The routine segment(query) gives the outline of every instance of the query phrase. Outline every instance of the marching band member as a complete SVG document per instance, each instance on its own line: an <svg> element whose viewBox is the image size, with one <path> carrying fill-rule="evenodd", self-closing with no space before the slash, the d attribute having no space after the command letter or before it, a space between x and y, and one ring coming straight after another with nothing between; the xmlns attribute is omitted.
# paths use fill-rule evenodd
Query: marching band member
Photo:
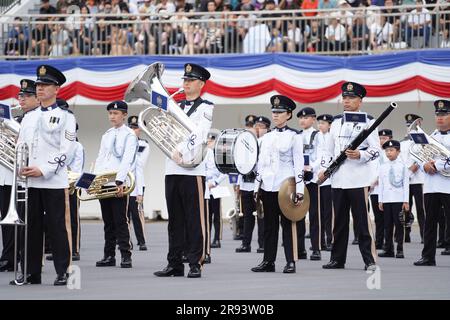
<svg viewBox="0 0 450 320"><path fill-rule="evenodd" d="M317 174L320 167L320 163L321 159L318 159L317 153L318 151L318 142L317 135L319 131L314 128L314 125L316 121L316 111L310 107L305 107L296 114L299 121L299 125L302 130L303 145L303 149L305 164L304 180L310 196L309 218L310 236L312 249L312 253L310 256L310 260L321 260L320 246L321 242L320 215L320 205L319 188L317 183ZM304 237L305 233L301 234L299 231L299 242L304 242ZM300 224L305 224L305 218L297 223ZM302 254L306 256L306 251ZM298 257L302 257L300 253Z"/></svg>
<svg viewBox="0 0 450 320"><path fill-rule="evenodd" d="M27 113L22 121L22 129L19 135L18 143L25 142L30 149L29 166L22 169L21 174L28 178L28 240L28 269L27 282L33 284L40 284L41 280L43 249L43 229L44 211L52 245L54 265L57 275L54 285L67 285L67 270L71 261L71 229L69 224L70 220L68 186L68 179L66 165L71 160L75 146L76 128L76 121L72 114L58 107L56 100L60 87L66 80L63 74L55 68L48 65L40 65L37 69L37 79L36 83L37 95L41 107ZM18 282L24 279L17 279Z"/></svg>
<svg viewBox="0 0 450 320"><path fill-rule="evenodd" d="M417 266L435 266L436 245L437 231L437 222L443 206L446 218L450 220L450 178L439 173L439 171L446 170L448 171L450 166L450 157L445 158L441 158L429 161L420 165L425 172L424 192L425 210L426 215L424 233L424 247L422 251L422 258L413 264ZM430 135L441 144L449 151L450 149L450 100L438 100L434 102L435 110L435 115L436 130Z"/></svg>
<svg viewBox="0 0 450 320"><path fill-rule="evenodd" d="M100 174L110 172L117 172L115 184L118 189L116 197L108 198L99 200L104 224L105 239L104 252L104 257L95 264L98 267L116 266L115 252L117 243L121 254L121 268L132 268L130 235L129 230L129 223L127 215L128 196L124 196L124 188L126 184L128 172L134 172L136 156L138 145L137 138L133 131L124 124L127 118L128 106L124 101L113 101L107 105L108 116L112 127L102 136L100 148L95 164L95 173Z"/></svg>
<svg viewBox="0 0 450 320"><path fill-rule="evenodd" d="M138 138L138 148L136 160L135 172L136 186L130 196L128 208L128 218L132 220L138 247L140 251L146 251L147 249L145 235L145 218L143 210L139 210L139 206L143 207L143 200L145 185L144 169L146 165L150 151L148 142L144 139L139 139L140 129L138 125L138 116L132 116L128 118L128 125L134 132Z"/></svg>
<svg viewBox="0 0 450 320"><path fill-rule="evenodd" d="M319 190L320 200L321 242L321 249L327 251L331 251L332 237L332 206L331 183L330 179L326 179L328 180L321 184ZM319 133L317 135L318 144L317 145L318 154L317 158L320 159L320 170L325 170L332 161L333 155L327 152L326 146L327 144L327 140L331 138L329 130L334 118L331 114L322 114L317 117Z"/></svg>
<svg viewBox="0 0 450 320"><path fill-rule="evenodd" d="M36 95L36 90L35 81L28 79L22 79L20 82L20 90L18 96L19 104L23 112L21 116L16 117L15 120L20 124L26 113L36 108L39 104ZM13 226L6 225L2 225L2 236L3 248L0 260L0 272L7 271L14 271L14 230ZM13 174L10 170L0 165L0 203L1 219L6 217L9 207ZM24 212L24 207L20 201L17 208L22 219Z"/></svg>
<svg viewBox="0 0 450 320"><path fill-rule="evenodd" d="M420 167L410 153L409 150L413 142L408 134L401 142L401 151L400 155L404 163L408 166L410 179L409 186L410 190L409 195L410 216L413 206L413 198L416 209L419 226L421 241L423 244L423 233L425 221L424 204L423 186L425 179L425 175L423 171L419 169ZM420 116L413 114L405 114L406 126L409 127L416 119L424 120ZM405 243L411 242L410 237L411 227L405 227Z"/></svg>
<svg viewBox="0 0 450 320"><path fill-rule="evenodd" d="M376 249L384 249L383 244L384 244L385 230L384 214L379 208L379 174L377 174L374 181L371 186L370 191L370 197L372 208L374 214L375 226L375 241ZM384 143L392 139L392 130L388 129L383 129L378 131L380 144L380 147L383 147ZM373 172L374 171L378 173L381 165L388 161L386 153L382 153L379 157L379 161L374 161L370 163L374 166ZM400 157L401 159L401 152Z"/></svg>
<svg viewBox="0 0 450 320"><path fill-rule="evenodd" d="M275 128L264 136L261 146L261 152L258 160L255 187L255 194L260 191L264 210L264 258L262 263L250 270L254 272L275 272L275 263L278 244L278 238L280 219L282 227L284 252L287 263L282 273L296 273L295 260L296 254L295 250L297 238L293 238L292 223L282 213L278 203L278 191L283 181L289 177L295 176L296 186L296 201L302 201L304 192L303 171L303 148L302 137L297 130L288 127L286 122L292 118L292 112L296 107L295 102L286 96L274 95L271 99L272 118Z"/></svg>
<svg viewBox="0 0 450 320"><path fill-rule="evenodd" d="M365 269L375 270L375 264L376 254L375 247L372 237L367 205L368 195L368 189L372 181L371 175L367 174L370 168L369 162L375 160L379 154L379 147L378 134L375 130L356 150L346 150L347 158L331 178L334 213L333 243L330 262L322 267L326 269L339 269L345 267L349 233L349 218L351 208L354 223L358 225L359 246L365 265ZM367 123L345 121L345 117L341 115L336 117L331 126L330 133L332 137L326 147L336 158L356 136L368 125L374 121L361 117L360 121ZM366 94L366 90L362 85L352 82L347 82L342 85L342 92L344 111L349 112L360 112L362 101ZM324 180L323 170L319 174L319 180Z"/></svg>
<svg viewBox="0 0 450 320"><path fill-rule="evenodd" d="M169 236L169 251L167 256L168 264L163 270L155 272L154 275L159 277L184 276L184 266L182 262L182 252L186 243L186 254L190 268L188 278L201 278L201 267L204 261L206 250L205 246L207 229L206 220L206 213L204 197L204 190L206 170L205 160L194 168L184 168L178 165L182 160L183 155L179 152L174 152L171 159L166 159L165 194L169 220L168 230ZM186 97L181 103L181 107L194 123L198 129L190 137L186 143L194 150L206 142L208 133L211 128L214 104L201 98L201 91L207 81L210 77L210 73L203 67L192 63L186 63L184 69L183 86Z"/></svg>
<svg viewBox="0 0 450 320"><path fill-rule="evenodd" d="M385 151L386 157L388 160L381 164L379 171L379 182L378 205L383 214L385 228L384 232L385 238L385 245L384 252L378 254L379 257L389 257L404 258L403 248L404 232L404 215L401 222L400 215L409 210L409 178L406 166L399 156L400 152L400 142L393 140L389 140L384 143L382 147ZM397 251L394 256L393 230L395 225L395 236L397 244Z"/></svg>
<svg viewBox="0 0 450 320"><path fill-rule="evenodd" d="M227 178L227 175L220 172L217 168L214 159L213 149L216 137L217 136L211 132L208 136L208 149L206 157L206 174L205 193L205 197L208 207L208 224L209 226L207 240L207 255L205 259L205 263L211 263L210 248L220 248L221 246L220 240L222 239L222 219L221 198L214 198L211 191ZM211 243L211 237L210 235L213 223L214 227L214 239Z"/></svg>
<svg viewBox="0 0 450 320"><path fill-rule="evenodd" d="M256 204L253 195L256 173L253 171L246 175L239 175L238 179L239 191L242 207L244 226L242 245L234 250L238 253L245 252L251 252L251 245L252 235L255 224L255 218L253 214L256 210ZM267 117L261 116L256 118L254 128L260 144L264 136L270 128L271 122ZM264 253L264 219L260 217L257 217L258 231L258 246L257 253Z"/></svg>

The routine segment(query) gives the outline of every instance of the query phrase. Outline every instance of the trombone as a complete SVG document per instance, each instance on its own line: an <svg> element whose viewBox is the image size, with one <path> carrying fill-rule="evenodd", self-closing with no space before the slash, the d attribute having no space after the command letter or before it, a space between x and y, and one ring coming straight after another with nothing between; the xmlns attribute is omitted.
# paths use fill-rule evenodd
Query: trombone
<svg viewBox="0 0 450 320"><path fill-rule="evenodd" d="M13 180L11 190L12 190L10 199L8 212L5 218L0 223L0 225L10 225L14 226L14 280L17 285L21 285L26 284L27 274L28 232L27 221L28 223L28 196L27 177L21 175L20 173L23 167L28 166L29 158L29 148L25 141L16 145L15 150L15 161L13 169ZM23 282L18 281L17 258L17 245L19 237L18 234L18 226L22 226L25 228L24 233L24 237L23 250L21 250L21 256L23 276ZM18 213L17 206L18 203L23 203L24 207L24 220L21 220ZM23 189L19 189L19 185L22 185Z"/></svg>

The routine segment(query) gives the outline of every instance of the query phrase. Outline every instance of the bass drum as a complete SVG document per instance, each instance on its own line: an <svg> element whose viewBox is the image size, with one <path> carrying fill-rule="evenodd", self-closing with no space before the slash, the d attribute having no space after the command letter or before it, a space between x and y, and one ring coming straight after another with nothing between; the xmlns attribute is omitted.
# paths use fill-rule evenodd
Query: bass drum
<svg viewBox="0 0 450 320"><path fill-rule="evenodd" d="M259 147L257 138L252 132L242 129L225 129L221 133L216 140L214 148L214 157L216 166L220 172L225 174L236 173L245 175L251 172L256 165L258 159Z"/></svg>

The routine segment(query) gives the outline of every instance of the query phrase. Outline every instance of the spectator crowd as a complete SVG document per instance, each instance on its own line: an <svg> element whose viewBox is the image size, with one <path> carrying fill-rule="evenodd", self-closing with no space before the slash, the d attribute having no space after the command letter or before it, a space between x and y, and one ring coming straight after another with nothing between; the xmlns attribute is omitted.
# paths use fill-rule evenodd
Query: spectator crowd
<svg viewBox="0 0 450 320"><path fill-rule="evenodd" d="M450 25L450 0L228 0L58 0L54 6L47 0L41 0L39 17L29 18L16 17L7 29L7 40L3 41L4 55L9 57L20 56L58 57L72 55L114 55L232 53L292 52L348 53L407 48L450 47L449 33Z"/></svg>

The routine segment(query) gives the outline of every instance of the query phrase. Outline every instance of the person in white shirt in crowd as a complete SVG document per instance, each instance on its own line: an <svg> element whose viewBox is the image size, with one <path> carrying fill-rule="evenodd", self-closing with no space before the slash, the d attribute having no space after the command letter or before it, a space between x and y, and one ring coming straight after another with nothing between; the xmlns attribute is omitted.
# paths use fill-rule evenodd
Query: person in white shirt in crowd
<svg viewBox="0 0 450 320"><path fill-rule="evenodd" d="M435 257L436 253L437 223L443 209L446 219L450 219L450 176L441 174L450 172L450 157L440 157L420 164L421 168L425 171L424 193L425 211L426 215L424 233L424 247L422 251L422 258L413 264L417 266L436 266ZM437 100L434 102L435 110L435 118L436 130L430 135L448 151L450 148L450 100ZM450 247L441 253L444 255L450 255Z"/></svg>
<svg viewBox="0 0 450 320"><path fill-rule="evenodd" d="M381 16L370 26L370 42L372 49L376 50L377 49L387 49L393 42L394 30L394 26L386 20L386 16Z"/></svg>
<svg viewBox="0 0 450 320"><path fill-rule="evenodd" d="M405 212L409 210L409 178L406 166L399 156L400 152L400 142L396 140L389 140L382 145L388 160L382 164L379 169L379 185L378 206L383 215L385 228L384 232L385 236L385 246L384 251L378 254L379 257L389 257L404 258L403 246L404 234ZM395 226L395 241L397 244L396 253L394 253L394 247L393 236Z"/></svg>
<svg viewBox="0 0 450 320"><path fill-rule="evenodd" d="M345 50L345 48L347 37L347 31L345 27L339 22L338 18L334 15L331 19L330 22L325 31L325 39L327 40L327 44L328 50L335 51L341 51Z"/></svg>
<svg viewBox="0 0 450 320"><path fill-rule="evenodd" d="M416 8L407 14L406 39L407 44L412 48L412 41L413 37L417 37L421 36L424 37L424 42L421 43L421 47L428 47L431 35L431 16L428 9L423 7L424 3L423 0L416 0Z"/></svg>

